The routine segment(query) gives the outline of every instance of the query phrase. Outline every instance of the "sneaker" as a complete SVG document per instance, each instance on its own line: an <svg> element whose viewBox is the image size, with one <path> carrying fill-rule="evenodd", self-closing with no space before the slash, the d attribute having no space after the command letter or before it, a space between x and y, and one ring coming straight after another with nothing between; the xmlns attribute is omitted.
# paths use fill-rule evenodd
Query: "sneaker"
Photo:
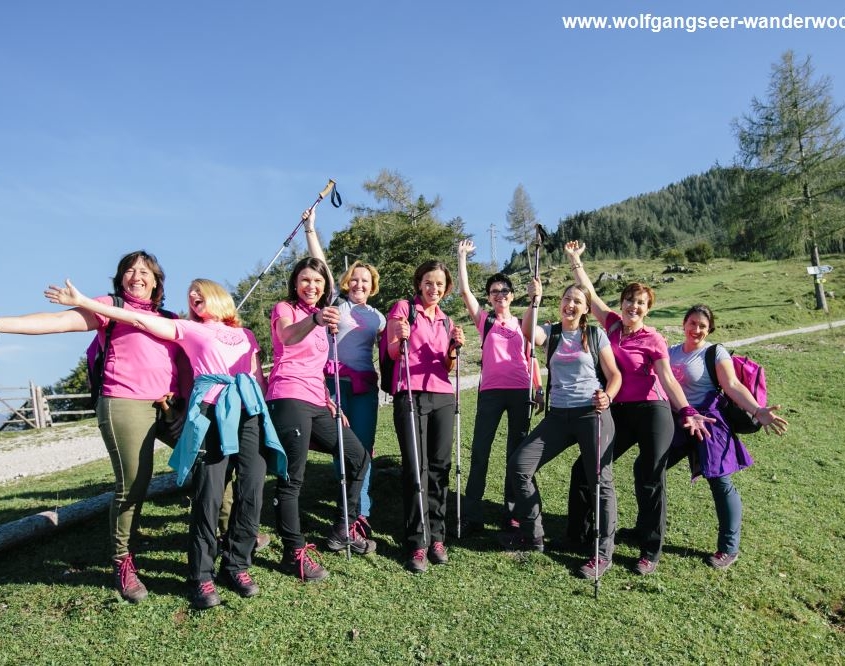
<svg viewBox="0 0 845 666"><path fill-rule="evenodd" d="M218 576L218 580L237 593L242 597L247 598L255 596L260 593L260 588L253 580L248 572L244 570L233 573L223 569Z"/></svg>
<svg viewBox="0 0 845 666"><path fill-rule="evenodd" d="M460 524L460 532L461 536L466 536L468 537L481 535L484 531L484 523L466 520L462 520Z"/></svg>
<svg viewBox="0 0 845 666"><path fill-rule="evenodd" d="M217 592L213 580L206 580L204 581L198 581L193 583L189 594L190 602L193 608L199 610L203 610L217 606L221 604L221 600Z"/></svg>
<svg viewBox="0 0 845 666"><path fill-rule="evenodd" d="M435 541L427 550L428 559L431 563L436 565L445 564L448 562L448 556L446 548L443 542Z"/></svg>
<svg viewBox="0 0 845 666"><path fill-rule="evenodd" d="M597 574L600 578L612 565L612 561L608 559L598 558L598 566L596 566L596 559L594 556L579 568L579 573L583 578L590 579L595 579Z"/></svg>
<svg viewBox="0 0 845 666"><path fill-rule="evenodd" d="M271 540L271 536L268 534L259 532L256 537L255 544L253 548L253 554L266 548L270 544Z"/></svg>
<svg viewBox="0 0 845 666"><path fill-rule="evenodd" d="M654 573L657 567L658 563L657 561L653 561L644 557L639 559L635 565L634 570L637 574L642 575L648 575Z"/></svg>
<svg viewBox="0 0 845 666"><path fill-rule="evenodd" d="M356 521L359 530L363 535L367 539L372 539L373 531L367 517L363 515L359 515L358 519Z"/></svg>
<svg viewBox="0 0 845 666"><path fill-rule="evenodd" d="M113 561L114 586L119 592L122 598L132 603L138 603L147 597L148 593L147 589L137 576L137 569L135 565L133 555L130 553Z"/></svg>
<svg viewBox="0 0 845 666"><path fill-rule="evenodd" d="M302 582L317 582L323 580L329 576L329 572L311 557L311 553L318 556L319 555L314 544L307 544L301 548L291 549L285 549L281 564L281 569L286 572L297 575Z"/></svg>
<svg viewBox="0 0 845 666"><path fill-rule="evenodd" d="M424 573L427 568L427 552L425 548L421 548L419 549L415 549L405 564L405 568L412 573Z"/></svg>
<svg viewBox="0 0 845 666"><path fill-rule="evenodd" d="M708 565L716 569L725 569L731 566L735 562L739 555L738 552L730 554L718 551L705 558Z"/></svg>
<svg viewBox="0 0 845 666"><path fill-rule="evenodd" d="M335 525L331 533L327 539L327 549L331 551L336 552L345 549L348 543L352 552L359 554L367 554L376 551L376 543L372 540L365 537L362 529L359 525L358 520L349 525L349 539L344 539L344 524L340 523Z"/></svg>
<svg viewBox="0 0 845 666"><path fill-rule="evenodd" d="M530 537L520 532L500 532L497 538L500 545L507 551L527 551L544 552L543 536L534 537Z"/></svg>
<svg viewBox="0 0 845 666"><path fill-rule="evenodd" d="M520 525L518 520L514 518L510 518L505 520L502 524L502 531L511 533L519 531Z"/></svg>

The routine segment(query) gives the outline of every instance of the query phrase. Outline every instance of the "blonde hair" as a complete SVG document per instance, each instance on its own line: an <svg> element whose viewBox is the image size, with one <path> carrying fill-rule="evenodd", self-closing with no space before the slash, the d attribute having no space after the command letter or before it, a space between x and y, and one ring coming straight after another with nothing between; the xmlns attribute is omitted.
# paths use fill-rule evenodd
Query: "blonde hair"
<svg viewBox="0 0 845 666"><path fill-rule="evenodd" d="M348 292L349 288L349 283L356 268L363 268L370 272L372 285L370 296L375 296L379 290L379 280L380 278L378 270L372 265L356 260L344 273L340 279L339 286L342 291Z"/></svg>
<svg viewBox="0 0 845 666"><path fill-rule="evenodd" d="M198 278L192 281L188 291L196 291L204 298L206 311L219 321L231 327L243 327L235 306L234 301L230 293L218 283L208 279ZM189 303L189 318L194 321L201 321L191 309Z"/></svg>

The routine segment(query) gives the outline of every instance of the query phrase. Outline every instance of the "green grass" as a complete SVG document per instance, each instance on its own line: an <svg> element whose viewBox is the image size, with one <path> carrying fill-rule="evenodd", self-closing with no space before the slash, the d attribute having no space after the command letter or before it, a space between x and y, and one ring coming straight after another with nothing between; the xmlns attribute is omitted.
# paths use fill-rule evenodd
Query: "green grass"
<svg viewBox="0 0 845 666"><path fill-rule="evenodd" d="M503 438L498 438L485 495L489 531L483 537L449 541L450 564L415 577L402 570L398 453L389 408L380 416L373 515L379 552L365 558L323 554L332 576L322 584L304 585L278 571L279 541L257 555L253 573L263 592L249 601L224 590L224 607L201 613L189 610L185 597L187 511L185 499L177 494L149 502L145 508L138 559L151 596L137 607L120 600L110 587L105 519L99 517L47 539L0 553L0 664L220 663L411 664L845 663L845 579L841 552L845 543L845 460L839 431L845 396L842 390L845 330L840 328L807 335L789 336L743 349L767 367L770 396L782 404L791 429L782 439L759 433L745 438L757 464L734 477L745 508L740 560L723 573L703 565L702 557L715 549L716 523L709 489L703 481L692 485L682 464L668 473L669 523L664 554L656 575L640 578L629 571L639 552L633 544L618 543L613 567L602 579L599 600L594 599L592 584L573 575L585 556L566 549L514 557L493 546L502 488ZM785 325L772 320L792 313L779 276L736 298L699 298L713 288L698 275L660 289L657 306L672 310L665 323L678 325L680 312L693 300L708 300L727 325L713 337L722 341L814 322L815 314L806 310L798 322ZM7 520L108 489L111 475L108 463L95 463L47 478L22 480L0 486L0 519ZM334 482L329 458L312 453L303 501L304 527L319 545L333 517ZM539 472L548 539L555 539L564 529L569 468L577 453L572 448ZM635 514L631 469L634 453L628 453L616 465L620 526L632 527ZM476 392L462 393L463 484L468 473ZM267 482L263 524L272 531L272 481ZM718 280L727 285L724 271L742 272L766 267L746 264L725 268Z"/></svg>

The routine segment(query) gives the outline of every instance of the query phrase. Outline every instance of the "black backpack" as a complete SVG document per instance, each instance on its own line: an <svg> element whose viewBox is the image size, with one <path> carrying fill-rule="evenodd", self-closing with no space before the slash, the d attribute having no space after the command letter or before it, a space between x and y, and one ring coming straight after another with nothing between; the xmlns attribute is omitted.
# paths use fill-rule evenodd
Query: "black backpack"
<svg viewBox="0 0 845 666"><path fill-rule="evenodd" d="M380 338L379 343L379 359L380 389L386 393L392 394L392 382L396 360L390 358L387 348L388 346L386 331ZM405 299L409 306L408 317L409 326L413 327L416 317L416 309L413 299ZM447 315L443 322L448 337L451 329L451 320Z"/></svg>
<svg viewBox="0 0 845 666"><path fill-rule="evenodd" d="M549 370L547 377L547 382L545 400L545 412L548 413L551 389L551 382L552 376L550 365L550 361L559 343L562 332L562 326L560 321L552 325L546 348L546 363ZM599 358L598 345L599 338L598 333L598 327L589 324L586 328L588 339L589 350L592 356L598 380L603 388L606 386L606 379L603 372Z"/></svg>

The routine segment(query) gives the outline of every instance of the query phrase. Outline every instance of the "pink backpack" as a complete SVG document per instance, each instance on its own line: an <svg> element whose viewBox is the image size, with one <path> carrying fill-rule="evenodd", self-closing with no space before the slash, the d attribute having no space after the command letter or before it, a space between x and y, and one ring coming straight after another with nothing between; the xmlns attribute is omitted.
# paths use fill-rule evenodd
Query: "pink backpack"
<svg viewBox="0 0 845 666"><path fill-rule="evenodd" d="M765 407L767 403L767 388L764 368L749 357L732 355L731 356L737 378L750 392L760 406ZM726 422L737 435L758 432L763 425L740 407L723 392L718 406ZM716 349L718 345L712 345L705 351L705 363L712 382L715 386L719 386L715 365Z"/></svg>

